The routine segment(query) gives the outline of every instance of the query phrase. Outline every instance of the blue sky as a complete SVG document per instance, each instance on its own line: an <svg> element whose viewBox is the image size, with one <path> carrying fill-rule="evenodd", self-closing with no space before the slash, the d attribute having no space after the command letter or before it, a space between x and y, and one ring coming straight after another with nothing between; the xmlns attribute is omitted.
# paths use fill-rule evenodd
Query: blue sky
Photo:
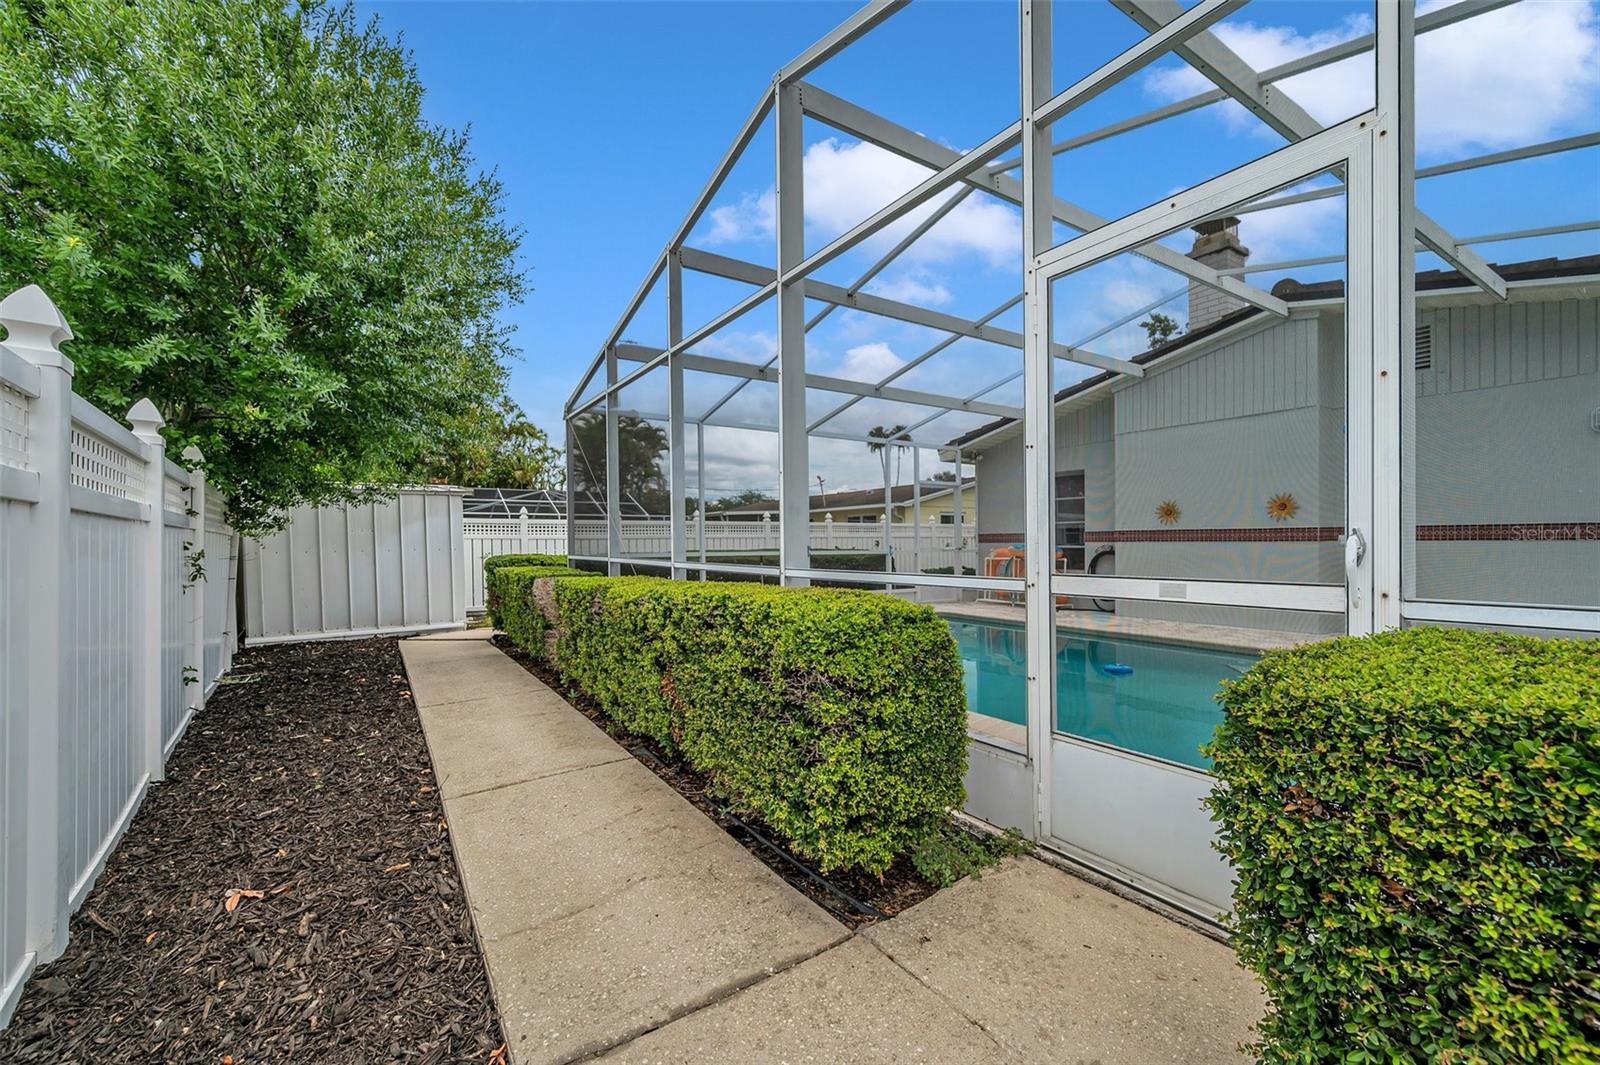
<svg viewBox="0 0 1600 1065"><path fill-rule="evenodd" d="M414 51L431 121L472 128L473 153L505 181L509 214L526 232L523 255L534 291L508 315L524 357L512 366L512 396L558 439L562 403L775 69L854 10L849 3L378 3L361 3ZM1592 2L1533 0L1419 39L1419 166L1600 129L1600 20ZM969 149L1016 117L1016 5L998 1L916 3L811 76L811 82L951 147ZM1233 104L1220 104L1058 157L1057 192L1102 216L1114 217L1273 150L1283 142ZM1010 205L974 194L871 286L884 295L976 318L1020 289L1019 217ZM1461 236L1600 217L1600 147L1421 183L1422 207ZM813 251L927 174L913 165L820 124L807 122L807 241ZM1263 68L1370 30L1371 0L1256 0L1216 31L1248 60ZM772 262L770 127L749 148L689 244L763 264ZM934 345L942 333L840 311L807 335L810 368L839 376L875 380ZM1057 339L1073 343L1124 312L1185 288L1180 276L1127 255L1070 280L1058 294ZM1343 252L1343 199L1336 198L1247 216L1243 237L1257 263ZM1055 82L1061 87L1136 41L1139 29L1107 4L1068 3L1056 13ZM1071 136L1210 87L1174 59L1144 72L1057 125L1057 137ZM964 339L902 377L901 385L967 394L1021 367L1014 350ZM707 487L713 494L773 485L777 462L772 434L720 429L707 435ZM1326 124L1371 106L1371 64L1359 58L1284 83L1281 87ZM702 346L705 353L758 362L771 353L775 314L768 303L733 323ZM871 485L878 467L860 444L813 439L813 468L837 488ZM1600 236L1592 233L1483 246L1491 262L1600 252ZM688 274L686 326L693 328L744 295L742 285ZM843 432L922 420L927 410L867 400L829 423ZM817 276L847 286L916 220L827 266ZM732 420L772 424L775 388L752 384L722 410ZM665 343L664 310L653 297L624 333L644 345ZM631 388L624 404L638 410L664 410L664 373ZM690 410L723 396L729 380L690 374ZM984 419L947 414L917 434L928 441L947 439ZM1132 354L1143 333L1130 325L1095 342L1109 354ZM1340 275L1335 265L1252 277L1264 287L1286 275L1305 281ZM813 416L835 408L845 397L813 393ZM1020 400L1014 381L985 396L999 403ZM995 322L1015 329L1021 316L1013 310ZM1163 308L1183 319L1182 297ZM1167 241L1187 251L1187 233Z"/></svg>
<svg viewBox="0 0 1600 1065"><path fill-rule="evenodd" d="M512 366L512 395L540 425L558 436L562 405L585 366L778 65L850 13L852 4L361 2L360 11L379 15L385 31L403 34L427 90L424 107L428 119L456 127L471 125L471 147L480 166L495 168L506 186L508 213L525 231L523 254L533 290L527 301L508 315L524 358Z"/></svg>

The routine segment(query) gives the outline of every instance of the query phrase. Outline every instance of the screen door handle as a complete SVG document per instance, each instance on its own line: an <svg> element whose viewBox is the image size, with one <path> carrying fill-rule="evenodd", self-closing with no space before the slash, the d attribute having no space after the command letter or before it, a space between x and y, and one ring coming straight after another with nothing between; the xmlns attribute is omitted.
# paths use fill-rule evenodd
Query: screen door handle
<svg viewBox="0 0 1600 1065"><path fill-rule="evenodd" d="M1345 541L1345 570L1350 604L1353 609L1360 606L1360 593L1357 578L1357 571L1366 554L1366 543L1363 535L1358 528L1352 528Z"/></svg>

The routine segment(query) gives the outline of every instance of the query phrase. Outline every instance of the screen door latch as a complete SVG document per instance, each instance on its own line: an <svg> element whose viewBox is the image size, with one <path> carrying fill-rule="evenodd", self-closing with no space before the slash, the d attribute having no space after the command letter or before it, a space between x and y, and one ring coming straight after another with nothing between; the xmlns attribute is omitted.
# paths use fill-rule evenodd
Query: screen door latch
<svg viewBox="0 0 1600 1065"><path fill-rule="evenodd" d="M1364 537L1359 528L1352 528L1345 540L1345 568L1350 605L1353 609L1360 607L1360 593L1357 578L1357 571L1365 556L1367 548Z"/></svg>

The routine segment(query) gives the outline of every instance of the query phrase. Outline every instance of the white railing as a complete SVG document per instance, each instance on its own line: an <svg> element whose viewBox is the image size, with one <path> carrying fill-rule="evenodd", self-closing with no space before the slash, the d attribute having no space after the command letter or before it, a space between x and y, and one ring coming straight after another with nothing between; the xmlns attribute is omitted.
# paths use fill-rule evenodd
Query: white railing
<svg viewBox="0 0 1600 1065"><path fill-rule="evenodd" d="M8 1020L29 972L65 949L70 914L82 903L151 784L163 780L165 760L229 663L236 643L232 618L235 536L225 523L222 501L206 489L198 451L184 455L193 472L167 460L156 406L143 399L128 413L133 431L72 393L73 365L59 347L72 336L66 322L42 290L30 285L0 301L0 486L0 923L0 1026Z"/></svg>
<svg viewBox="0 0 1600 1065"><path fill-rule="evenodd" d="M965 523L958 536L955 525L890 523L887 548L883 520L859 523L828 521L809 523L809 542L813 551L888 553L893 557L889 568L895 572L914 572L954 566L959 555L962 566L977 567L976 525ZM743 553L770 553L779 550L780 522L768 519L753 521L689 521L686 526L687 556L698 561L703 534L707 558ZM665 558L670 550L670 522L665 519L626 519L621 522L622 557L629 558ZM575 554L604 555L606 522L595 519L575 522L574 537L576 548L597 547L597 551L575 550Z"/></svg>
<svg viewBox="0 0 1600 1065"><path fill-rule="evenodd" d="M516 520L468 518L463 523L469 613L484 609L483 559L493 555L516 553L567 554L566 521L528 518L525 510ZM918 528L909 523L891 523L889 543L893 572L927 572L960 566L976 571L979 559L976 525L965 522L958 535L955 525L930 522ZM686 524L687 558L698 562L703 537L707 559L754 553L777 553L781 526L770 518L756 521L691 520ZM809 541L814 551L884 552L884 522L851 523L828 520L810 523ZM670 556L670 522L667 518L624 519L620 526L621 554L624 558L664 559ZM579 519L573 523L573 555L593 557L607 556L607 523L601 519Z"/></svg>

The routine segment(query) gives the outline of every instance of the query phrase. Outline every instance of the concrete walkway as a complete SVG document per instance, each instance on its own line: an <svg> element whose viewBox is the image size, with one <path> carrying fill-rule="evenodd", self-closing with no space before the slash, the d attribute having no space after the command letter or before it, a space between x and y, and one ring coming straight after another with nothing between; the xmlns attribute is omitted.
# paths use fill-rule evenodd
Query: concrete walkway
<svg viewBox="0 0 1600 1065"><path fill-rule="evenodd" d="M513 1062L522 1065L590 1059L636 1063L969 1062L1242 1063L1236 1050L1262 1008L1257 988L1222 945L1037 861L1023 858L939 894L892 920L853 935L788 885L546 686L487 643L485 629L405 640L401 644Z"/></svg>

